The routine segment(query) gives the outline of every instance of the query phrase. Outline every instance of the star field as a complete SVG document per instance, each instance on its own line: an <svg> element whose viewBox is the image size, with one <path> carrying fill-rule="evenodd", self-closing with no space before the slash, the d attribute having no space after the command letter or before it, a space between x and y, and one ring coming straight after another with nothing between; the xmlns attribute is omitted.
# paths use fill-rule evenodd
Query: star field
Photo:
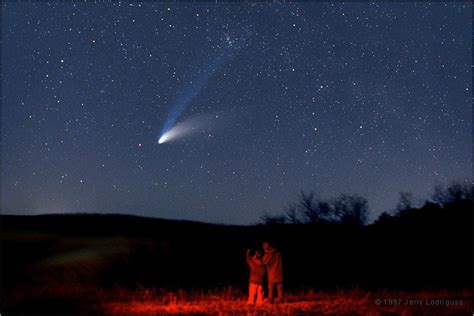
<svg viewBox="0 0 474 316"><path fill-rule="evenodd" d="M428 198L434 185L455 179L472 180L472 72L471 3L262 3L258 4L220 3L3 3L2 198L2 212L17 214L35 214L49 212L110 212L238 224L255 223L264 212L276 215L303 190L314 190L319 196L329 197L344 193L356 193L368 198L372 218L395 207L399 191L411 191L420 201ZM195 92L177 122L205 115L207 124L193 135L168 144L157 144L158 137L171 109L183 94L204 78L205 82ZM218 67L215 61L231 51Z"/></svg>

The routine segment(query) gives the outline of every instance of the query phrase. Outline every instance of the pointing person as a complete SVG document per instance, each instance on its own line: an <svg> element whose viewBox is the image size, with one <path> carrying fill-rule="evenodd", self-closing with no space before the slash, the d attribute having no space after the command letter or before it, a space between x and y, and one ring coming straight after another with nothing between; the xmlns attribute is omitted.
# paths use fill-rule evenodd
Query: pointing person
<svg viewBox="0 0 474 316"><path fill-rule="evenodd" d="M265 271L265 267L262 262L262 253L260 249L256 249L252 255L249 248L246 253L246 260L250 270L249 285L249 294L247 304L250 305L261 305L263 301L263 290Z"/></svg>

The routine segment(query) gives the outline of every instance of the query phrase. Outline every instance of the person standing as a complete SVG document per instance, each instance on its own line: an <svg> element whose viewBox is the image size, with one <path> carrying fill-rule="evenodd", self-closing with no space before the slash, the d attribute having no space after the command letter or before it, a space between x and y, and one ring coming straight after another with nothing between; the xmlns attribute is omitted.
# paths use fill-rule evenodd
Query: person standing
<svg viewBox="0 0 474 316"><path fill-rule="evenodd" d="M262 253L260 249L256 249L253 254L251 252L249 248L246 253L246 260L250 270L249 283L249 289L247 305L261 305L263 302L263 289L265 273L265 266L262 262Z"/></svg>
<svg viewBox="0 0 474 316"><path fill-rule="evenodd" d="M270 303L274 302L273 301L275 288L277 289L277 298L275 301L281 302L283 299L283 269L281 253L276 249L268 242L263 242L262 245L265 253L262 262L266 267L268 283L268 298Z"/></svg>

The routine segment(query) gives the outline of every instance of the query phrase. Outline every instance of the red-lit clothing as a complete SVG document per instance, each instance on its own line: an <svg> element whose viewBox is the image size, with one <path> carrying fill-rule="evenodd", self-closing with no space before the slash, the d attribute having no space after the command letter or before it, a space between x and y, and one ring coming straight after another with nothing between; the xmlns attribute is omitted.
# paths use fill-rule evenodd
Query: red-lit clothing
<svg viewBox="0 0 474 316"><path fill-rule="evenodd" d="M263 285L261 285L250 282L249 285L249 296L247 302L247 304L251 305L255 304L260 306L263 302Z"/></svg>
<svg viewBox="0 0 474 316"><path fill-rule="evenodd" d="M275 249L266 250L263 259L263 263L267 268L267 277L269 283L279 283L283 282L283 269L281 255L279 251Z"/></svg>
<svg viewBox="0 0 474 316"><path fill-rule="evenodd" d="M249 282L254 284L263 285L264 283L265 270L265 266L260 259L257 258L252 256L251 257L249 253L247 253L246 258L247 263L250 269L250 273Z"/></svg>

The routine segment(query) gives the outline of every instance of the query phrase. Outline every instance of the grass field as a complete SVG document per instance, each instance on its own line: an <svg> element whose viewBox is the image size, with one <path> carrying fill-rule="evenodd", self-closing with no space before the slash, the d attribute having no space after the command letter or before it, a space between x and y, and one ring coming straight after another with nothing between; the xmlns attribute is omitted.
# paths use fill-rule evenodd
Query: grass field
<svg viewBox="0 0 474 316"><path fill-rule="evenodd" d="M322 291L310 290L286 293L284 302L272 304L266 302L261 306L246 306L246 292L231 287L218 290L171 291L160 289L127 290L119 287L107 290L80 284L49 285L44 286L22 287L9 291L6 302L2 302L4 315L101 315L120 316L171 315L473 315L473 292L469 290L460 291L428 290L418 292L396 291L367 291L360 289L345 289L330 291Z"/></svg>
<svg viewBox="0 0 474 316"><path fill-rule="evenodd" d="M172 292L147 290L132 292L119 290L111 300L103 301L97 306L99 310L109 315L200 315L204 314L221 315L346 315L384 315L388 314L415 315L457 315L472 314L473 309L472 300L472 292L468 291L457 292L437 291L427 291L415 293L382 291L378 293L359 290L342 290L329 292L309 291L287 294L285 302L273 304L266 303L259 307L247 306L246 302L245 293L230 289L217 292Z"/></svg>

